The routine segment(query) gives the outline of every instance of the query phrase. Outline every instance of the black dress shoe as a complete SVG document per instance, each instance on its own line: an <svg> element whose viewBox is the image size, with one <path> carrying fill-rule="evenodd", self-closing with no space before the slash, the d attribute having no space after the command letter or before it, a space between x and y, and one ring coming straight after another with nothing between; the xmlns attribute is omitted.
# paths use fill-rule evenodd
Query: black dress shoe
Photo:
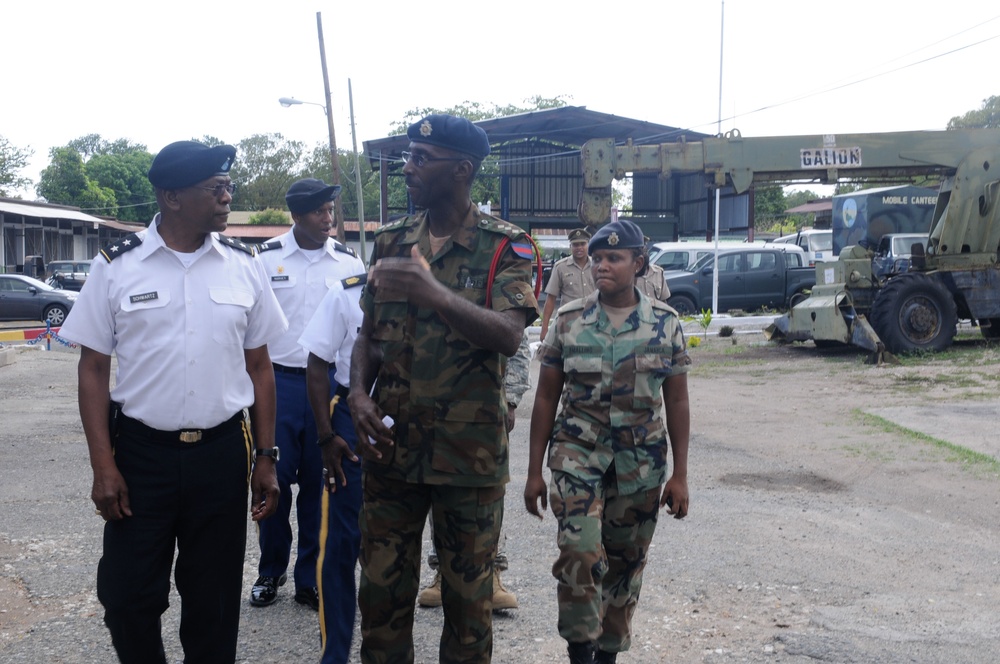
<svg viewBox="0 0 1000 664"><path fill-rule="evenodd" d="M287 574L283 574L279 577L265 576L259 576L251 589L250 605L259 607L268 606L272 604L276 601L278 588L286 583L287 578Z"/></svg>
<svg viewBox="0 0 1000 664"><path fill-rule="evenodd" d="M294 598L296 602L307 606L318 612L319 607L319 602L318 589L314 587L312 588L303 588L297 589Z"/></svg>

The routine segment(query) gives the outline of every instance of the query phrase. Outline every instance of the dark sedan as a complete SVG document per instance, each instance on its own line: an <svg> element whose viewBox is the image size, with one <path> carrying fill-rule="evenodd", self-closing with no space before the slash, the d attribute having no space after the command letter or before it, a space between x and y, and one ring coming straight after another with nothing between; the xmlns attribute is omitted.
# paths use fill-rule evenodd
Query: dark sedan
<svg viewBox="0 0 1000 664"><path fill-rule="evenodd" d="M77 298L78 293L56 289L36 279L17 274L0 274L0 320L10 321L33 320L48 322L55 326L61 326Z"/></svg>

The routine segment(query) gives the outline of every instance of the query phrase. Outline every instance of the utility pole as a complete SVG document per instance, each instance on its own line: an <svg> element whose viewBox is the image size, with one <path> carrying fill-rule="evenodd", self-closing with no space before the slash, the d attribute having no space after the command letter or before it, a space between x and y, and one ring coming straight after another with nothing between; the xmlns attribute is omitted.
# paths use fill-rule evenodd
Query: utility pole
<svg viewBox="0 0 1000 664"><path fill-rule="evenodd" d="M330 153L333 185L341 185L341 174L336 142L332 110L332 97L329 83L322 24L321 12L317 12L316 17L321 61L325 93L325 108L328 124ZM334 201L334 220L337 238L342 243L346 243L343 212L340 195Z"/></svg>

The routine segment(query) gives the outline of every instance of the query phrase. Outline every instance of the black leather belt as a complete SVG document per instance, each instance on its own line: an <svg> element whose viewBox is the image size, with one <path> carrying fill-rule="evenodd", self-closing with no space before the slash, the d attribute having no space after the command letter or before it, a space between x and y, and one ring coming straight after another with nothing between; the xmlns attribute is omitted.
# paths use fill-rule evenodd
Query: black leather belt
<svg viewBox="0 0 1000 664"><path fill-rule="evenodd" d="M306 368L292 367L281 365L276 363L272 363L273 368L275 372L291 374L296 375L300 375L305 376L307 372Z"/></svg>
<svg viewBox="0 0 1000 664"><path fill-rule="evenodd" d="M225 435L240 427L244 420L244 412L240 411L232 417L217 426L206 429L190 429L171 431L165 431L152 428L140 421L122 414L120 418L121 431L136 437L146 438L155 442L170 443L193 443Z"/></svg>

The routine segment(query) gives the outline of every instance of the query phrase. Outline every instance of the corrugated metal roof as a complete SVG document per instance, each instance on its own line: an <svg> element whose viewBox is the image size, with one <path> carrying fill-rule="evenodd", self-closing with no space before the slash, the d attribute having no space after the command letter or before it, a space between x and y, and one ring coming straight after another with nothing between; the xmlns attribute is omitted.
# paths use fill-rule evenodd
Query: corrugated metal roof
<svg viewBox="0 0 1000 664"><path fill-rule="evenodd" d="M825 199L818 201L813 201L784 211L788 214L795 214L816 213L826 211L832 211L832 199Z"/></svg>
<svg viewBox="0 0 1000 664"><path fill-rule="evenodd" d="M547 109L510 116L478 121L474 123L486 131L492 145L528 139L538 139L570 146L579 146L593 138L613 138L621 142L630 138L636 143L656 143L679 140L682 135L691 140L697 140L707 135L669 126L587 110L584 106L567 106L559 108ZM399 158L401 152L408 148L409 138L405 134L364 141L364 151L371 161L373 168L378 168L381 160Z"/></svg>
<svg viewBox="0 0 1000 664"><path fill-rule="evenodd" d="M41 203L30 202L13 199L0 199L0 213L18 216L52 219L60 219L82 221L90 223L107 224L107 220L81 212L78 208L74 208Z"/></svg>

